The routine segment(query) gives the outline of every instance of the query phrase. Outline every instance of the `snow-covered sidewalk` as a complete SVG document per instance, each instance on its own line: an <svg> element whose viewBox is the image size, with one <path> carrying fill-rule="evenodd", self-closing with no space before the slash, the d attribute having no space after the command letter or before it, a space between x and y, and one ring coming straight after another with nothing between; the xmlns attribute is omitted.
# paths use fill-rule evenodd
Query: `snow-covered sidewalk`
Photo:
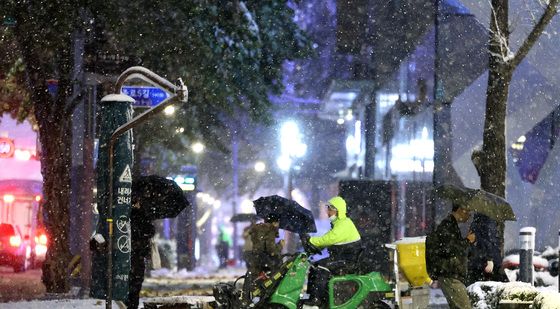
<svg viewBox="0 0 560 309"><path fill-rule="evenodd" d="M28 301L4 303L0 303L0 308L5 309L42 309L46 308L55 309L101 309L106 307L105 301L97 299L61 299L57 300L42 300ZM183 303L187 303L193 306L193 308L202 308L202 303L207 303L214 300L214 297L202 296L183 296L181 297L172 298ZM155 300L151 298L142 298L141 301L140 308L143 308L143 303ZM117 304L113 302L112 308L117 309L119 308Z"/></svg>

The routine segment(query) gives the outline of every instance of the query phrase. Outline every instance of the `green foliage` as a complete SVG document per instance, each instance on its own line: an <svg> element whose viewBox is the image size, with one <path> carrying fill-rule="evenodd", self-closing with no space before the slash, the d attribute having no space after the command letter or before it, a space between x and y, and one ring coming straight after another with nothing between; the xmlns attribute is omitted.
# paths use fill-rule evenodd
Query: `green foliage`
<svg viewBox="0 0 560 309"><path fill-rule="evenodd" d="M183 1L126 1L122 0L106 1L23 1L8 0L0 4L0 11L16 20L17 26L12 28L16 36L24 36L27 32L31 37L20 39L19 43L26 44L40 57L33 66L46 73L44 78L66 79L70 77L72 33L82 30L91 38L96 29L101 29L102 43L94 47L96 51L115 51L140 57L143 65L171 80L182 76L190 90L190 97L183 122L190 122L186 129L207 136L210 141L220 134L224 124L224 118L238 108L249 114L253 120L270 121L268 110L270 106L267 96L269 92L278 93L283 88L280 80L282 61L310 54L310 45L305 35L293 22L293 10L289 8L286 1L207 1L203 0Z"/></svg>
<svg viewBox="0 0 560 309"><path fill-rule="evenodd" d="M469 286L467 290L469 297L474 308L498 308L499 303L503 290L501 287L502 284L497 282L478 282L474 284Z"/></svg>
<svg viewBox="0 0 560 309"><path fill-rule="evenodd" d="M0 76L0 117L5 113L10 114L12 118L21 121L28 119L34 124L34 118L31 112L32 105L27 92L22 86L22 76L24 69L21 59L19 59L13 63L12 67L7 70L7 74Z"/></svg>
<svg viewBox="0 0 560 309"><path fill-rule="evenodd" d="M532 302L541 304L542 303L550 300L549 296L545 297L545 299L539 295L539 291L528 283L518 282L509 282L505 283L489 281L487 282L478 282L469 286L468 289L468 294L474 309L475 308L500 308L500 302L514 303L521 302Z"/></svg>
<svg viewBox="0 0 560 309"><path fill-rule="evenodd" d="M147 125L136 130L149 152L149 156L168 150L176 153L156 157L162 160L166 157L176 156L183 161L193 161L188 149L190 143L200 139L208 147L225 153L229 152L232 131L241 136L246 131L241 128L232 129L235 122L242 122L244 126L251 122L272 123L269 114L270 104L268 98L269 93L279 93L282 89L281 77L283 61L310 54L310 42L293 21L293 11L285 1L216 2L212 1L155 1L147 2L122 3L117 9L120 15L139 16L143 18L129 18L107 26L117 45L128 53L134 53L140 57L144 66L172 80L176 77L182 77L189 89L189 100L174 117L159 117ZM183 128L183 134L175 134L178 128ZM229 164L231 159L226 156L224 161Z"/></svg>
<svg viewBox="0 0 560 309"><path fill-rule="evenodd" d="M16 46L10 31L4 29L0 33L0 54L5 56L0 58L0 117L5 113L7 113L17 120L22 121L30 116L31 105L28 94L23 87L24 66L22 60L18 55ZM33 122L32 116L31 121Z"/></svg>
<svg viewBox="0 0 560 309"><path fill-rule="evenodd" d="M538 291L533 287L528 284L524 285L505 288L502 288L503 292L501 295L501 300L520 301L533 301L538 294Z"/></svg>
<svg viewBox="0 0 560 309"><path fill-rule="evenodd" d="M282 61L310 53L309 42L293 22L293 11L286 5L286 1L251 1L247 2L231 1L151 1L147 2L123 3L119 8L121 15L138 16L143 18L128 18L111 29L119 45L136 54L143 60L143 65L169 77L183 77L190 93L183 118L177 117L178 122L189 123L183 126L191 139L197 134L204 136L207 141L219 142L224 133L225 123L231 114L248 114L251 120L270 122L268 111L270 107L268 96L269 92L277 93L283 89L280 81ZM213 146L224 149L224 145L217 144Z"/></svg>

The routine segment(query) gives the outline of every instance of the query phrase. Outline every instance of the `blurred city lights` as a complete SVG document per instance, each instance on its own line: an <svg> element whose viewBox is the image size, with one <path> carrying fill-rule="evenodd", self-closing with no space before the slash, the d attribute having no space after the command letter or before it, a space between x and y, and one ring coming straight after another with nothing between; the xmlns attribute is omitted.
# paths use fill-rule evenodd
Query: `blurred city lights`
<svg viewBox="0 0 560 309"><path fill-rule="evenodd" d="M174 114L175 112L175 107L172 105L167 106L164 110L164 114L168 116L170 116Z"/></svg>
<svg viewBox="0 0 560 309"><path fill-rule="evenodd" d="M261 173L259 172L264 172L266 169L266 165L265 163L261 161L257 161L254 166L255 171Z"/></svg>
<svg viewBox="0 0 560 309"><path fill-rule="evenodd" d="M286 156L282 156L277 159L277 163L279 168L284 171L288 171L290 169L292 160L288 157Z"/></svg>
<svg viewBox="0 0 560 309"><path fill-rule="evenodd" d="M204 149L204 145L203 144L199 142L196 142L191 145L191 150L192 148L193 152L197 153L201 153Z"/></svg>
<svg viewBox="0 0 560 309"><path fill-rule="evenodd" d="M281 151L282 155L285 155L294 158L300 158L304 156L307 149L307 145L303 143L302 139L302 135L298 126L294 121L286 121L282 126L280 131Z"/></svg>
<svg viewBox="0 0 560 309"><path fill-rule="evenodd" d="M346 116L343 118L347 121L349 121L353 119L353 117L352 110L350 109L348 109Z"/></svg>
<svg viewBox="0 0 560 309"><path fill-rule="evenodd" d="M293 163L293 159L300 158L304 156L307 150L307 146L302 140L302 135L298 126L294 121L290 120L283 123L280 132L281 154L277 160L277 164L280 169L284 171L289 171L292 167Z"/></svg>
<svg viewBox="0 0 560 309"><path fill-rule="evenodd" d="M14 156L16 160L26 161L31 159L31 152L27 150L25 150L15 149Z"/></svg>

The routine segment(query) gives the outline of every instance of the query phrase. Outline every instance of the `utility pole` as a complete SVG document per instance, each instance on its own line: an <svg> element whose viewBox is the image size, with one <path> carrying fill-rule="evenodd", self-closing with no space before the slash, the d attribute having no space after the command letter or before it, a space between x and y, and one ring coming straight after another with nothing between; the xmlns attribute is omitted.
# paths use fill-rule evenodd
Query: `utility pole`
<svg viewBox="0 0 560 309"><path fill-rule="evenodd" d="M238 125L234 125L232 132L232 161L233 177L232 182L233 190L232 213L232 218L237 212L238 199L239 191L238 193L239 188L238 177L239 172L238 147L238 133L236 127ZM237 222L233 222L233 246L234 260L237 262L239 258L238 245L238 227Z"/></svg>

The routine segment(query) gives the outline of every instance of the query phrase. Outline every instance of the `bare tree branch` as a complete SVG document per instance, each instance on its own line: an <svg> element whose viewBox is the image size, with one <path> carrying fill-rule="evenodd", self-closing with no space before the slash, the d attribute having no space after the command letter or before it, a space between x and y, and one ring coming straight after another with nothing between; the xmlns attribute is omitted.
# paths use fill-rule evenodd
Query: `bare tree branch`
<svg viewBox="0 0 560 309"><path fill-rule="evenodd" d="M510 48L508 40L509 38L509 31L505 31L507 32L502 34L500 25L497 17L499 15L490 0L489 1L490 7L492 11L491 18L491 24L488 30L490 34L494 37L490 44L494 41L499 47L499 54L492 52L489 48L490 55L500 60L504 63L508 63L512 58L513 60L514 55Z"/></svg>
<svg viewBox="0 0 560 309"><path fill-rule="evenodd" d="M557 12L557 8L558 0L550 0L547 5L540 19L529 34L516 53L511 63L514 68L518 66L528 53L541 35L546 27L550 22L553 17Z"/></svg>

